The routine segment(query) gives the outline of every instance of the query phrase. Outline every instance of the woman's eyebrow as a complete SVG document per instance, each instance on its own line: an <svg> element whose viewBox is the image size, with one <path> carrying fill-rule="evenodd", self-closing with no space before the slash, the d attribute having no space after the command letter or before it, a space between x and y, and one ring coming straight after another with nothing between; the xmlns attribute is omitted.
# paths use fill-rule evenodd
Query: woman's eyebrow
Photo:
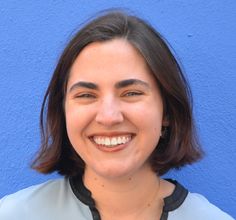
<svg viewBox="0 0 236 220"><path fill-rule="evenodd" d="M150 89L150 87L148 83L138 79L125 79L127 80L123 80L116 83L115 86L116 89L119 89L133 85L139 85L143 86L147 89ZM78 88L85 88L90 89L97 90L100 88L95 83L83 81L78 81L80 82L77 82L70 87L69 92L70 92Z"/></svg>
<svg viewBox="0 0 236 220"><path fill-rule="evenodd" d="M98 90L98 85L95 84L90 82L82 81L80 81L74 84L70 87L69 92L70 92L78 88L86 88L96 90Z"/></svg>
<svg viewBox="0 0 236 220"><path fill-rule="evenodd" d="M148 83L138 79L126 79L128 80L123 80L119 82L118 81L115 85L115 88L119 89L122 88L133 85L139 85L143 86L147 89L150 89L150 85Z"/></svg>

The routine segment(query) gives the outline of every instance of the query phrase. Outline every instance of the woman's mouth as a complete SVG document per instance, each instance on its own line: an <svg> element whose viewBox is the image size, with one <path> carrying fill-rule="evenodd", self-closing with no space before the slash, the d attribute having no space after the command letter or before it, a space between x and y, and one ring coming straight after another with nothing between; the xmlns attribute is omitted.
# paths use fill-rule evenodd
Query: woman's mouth
<svg viewBox="0 0 236 220"><path fill-rule="evenodd" d="M90 137L90 139L99 149L103 149L104 151L104 148L108 150L120 150L124 148L130 142L134 136L133 134L127 134L123 135L117 135L111 136L95 135Z"/></svg>
<svg viewBox="0 0 236 220"><path fill-rule="evenodd" d="M101 145L108 147L113 147L121 144L125 144L129 142L131 139L131 135L126 135L122 136L111 137L97 136L93 136L93 140L96 144Z"/></svg>

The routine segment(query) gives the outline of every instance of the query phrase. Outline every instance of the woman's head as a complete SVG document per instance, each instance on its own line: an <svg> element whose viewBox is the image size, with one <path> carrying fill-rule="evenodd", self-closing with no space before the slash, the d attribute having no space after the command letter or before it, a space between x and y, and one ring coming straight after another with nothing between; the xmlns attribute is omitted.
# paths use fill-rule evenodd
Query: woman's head
<svg viewBox="0 0 236 220"><path fill-rule="evenodd" d="M67 132L71 145L86 164L86 172L93 173L96 175L108 178L115 178L123 176L130 176L137 172L150 170L149 157L157 145L160 138L162 124L166 123L163 117L163 107L162 98L154 77L142 56L130 43L123 39L119 38L103 42L94 42L85 47L80 53L71 67L67 87L65 98L65 113ZM145 114L145 120L142 119Z"/></svg>
<svg viewBox="0 0 236 220"><path fill-rule="evenodd" d="M81 29L70 42L62 54L54 73L45 96L41 112L42 145L38 155L33 164L34 168L41 172L46 173L57 171L63 175L70 176L82 174L84 170L85 164L79 155L71 136L70 127L66 116L71 117L71 108L67 108L68 101L69 97L68 93L72 85L70 83L73 73L73 69L77 62L85 51L91 51L95 46L95 50L101 48L101 45L110 45L114 46L114 51L119 50L116 46L122 46L121 42L133 50L136 54L146 65L146 72L150 73L148 77L155 84L161 99L161 103L163 108L161 122L153 121L152 126L156 128L157 133L152 135L157 142L148 160L153 170L161 175L165 173L172 168L177 168L193 162L200 158L201 152L196 139L192 115L191 98L191 94L186 81L179 66L179 65L161 36L152 27L142 20L134 16L128 15L122 12L109 12L93 20ZM145 120L151 115L146 115L144 110L143 115L144 126ZM117 74L110 72L116 79ZM163 137L159 138L160 129ZM82 74L78 79L82 81ZM130 65L134 62L132 58ZM81 121L83 121L83 117L81 114ZM77 123L81 122L76 115L78 119ZM76 66L81 69L81 65ZM98 74L95 79L99 79ZM156 102L158 107L158 98Z"/></svg>

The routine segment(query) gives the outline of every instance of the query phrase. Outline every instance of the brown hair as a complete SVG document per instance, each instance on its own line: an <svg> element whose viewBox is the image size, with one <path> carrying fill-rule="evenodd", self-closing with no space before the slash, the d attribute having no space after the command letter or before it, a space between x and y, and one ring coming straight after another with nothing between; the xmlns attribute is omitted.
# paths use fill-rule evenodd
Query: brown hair
<svg viewBox="0 0 236 220"><path fill-rule="evenodd" d="M67 134L65 121L64 108L65 88L66 88L71 66L82 49L92 42L103 41L107 41L116 38L124 38L139 50L146 61L154 76L161 91L164 104L164 115L168 118L169 124L165 129L165 135L160 140L156 148L150 158L151 165L154 171L161 175L173 168L179 168L187 164L190 164L201 158L202 152L197 139L192 114L192 98L190 89L178 63L161 35L149 24L136 16L129 15L121 11L109 11L91 21L80 30L69 43L62 54L57 65L45 95L42 106L40 118L41 134L41 147L35 159L32 164L33 168L42 173L50 173L57 170L61 175L69 176L82 175L85 166L84 162L72 147Z"/></svg>

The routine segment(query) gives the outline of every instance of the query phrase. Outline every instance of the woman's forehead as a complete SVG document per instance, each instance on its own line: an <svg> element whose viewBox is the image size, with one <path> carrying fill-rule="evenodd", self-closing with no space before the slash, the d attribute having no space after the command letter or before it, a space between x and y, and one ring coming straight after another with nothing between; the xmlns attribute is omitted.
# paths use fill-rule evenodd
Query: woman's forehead
<svg viewBox="0 0 236 220"><path fill-rule="evenodd" d="M105 77L107 81L112 79L118 81L126 79L139 78L145 80L154 80L154 77L149 68L145 60L135 47L133 47L130 43L123 39L114 39L114 40L103 42L96 42L92 43L83 49L76 59L71 68L70 74L69 81L79 80L92 81L97 81L97 80Z"/></svg>
<svg viewBox="0 0 236 220"><path fill-rule="evenodd" d="M126 40L122 38L116 38L111 40L102 42L95 42L91 43L82 49L82 50L77 57L72 67L76 65L76 62L80 64L84 62L89 65L94 64L110 64L105 62L109 61L114 61L114 58L118 68L118 66L119 62L126 63L126 62L131 64L134 62L138 62L135 64L141 65L146 64L145 60L138 50L129 42Z"/></svg>

